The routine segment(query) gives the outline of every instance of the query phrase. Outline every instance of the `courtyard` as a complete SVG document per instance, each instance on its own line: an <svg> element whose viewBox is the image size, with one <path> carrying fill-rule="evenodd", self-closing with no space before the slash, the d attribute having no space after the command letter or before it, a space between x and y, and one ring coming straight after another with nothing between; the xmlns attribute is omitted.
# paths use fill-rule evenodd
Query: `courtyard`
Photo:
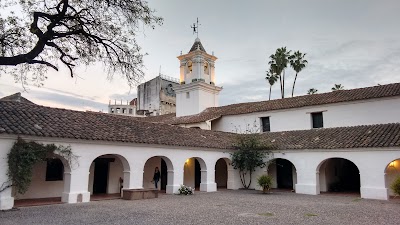
<svg viewBox="0 0 400 225"><path fill-rule="evenodd" d="M248 190L239 190L235 191L225 190L213 193L197 192L191 196L185 196L161 194L158 199L152 199L137 201L129 201L118 199L76 204L61 204L45 206L23 207L15 210L0 212L0 225L23 224L160 224L397 224L400 219L400 199L393 199L388 201L360 199L357 195L351 194L331 194L314 196L297 194L289 192L274 192L270 194L262 194L258 191Z"/></svg>

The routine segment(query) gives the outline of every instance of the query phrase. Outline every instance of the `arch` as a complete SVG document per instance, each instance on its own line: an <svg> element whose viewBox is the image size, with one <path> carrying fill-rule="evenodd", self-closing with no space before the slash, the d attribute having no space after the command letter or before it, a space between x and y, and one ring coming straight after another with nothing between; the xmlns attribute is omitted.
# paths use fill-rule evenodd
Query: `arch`
<svg viewBox="0 0 400 225"><path fill-rule="evenodd" d="M229 158L219 158L215 163L215 182L217 185L217 189L230 189L232 184L231 178L232 180L232 175L230 174L232 170L231 161Z"/></svg>
<svg viewBox="0 0 400 225"><path fill-rule="evenodd" d="M317 177L317 193L324 192L349 192L360 193L360 188L361 184L360 179L360 171L358 167L355 163L348 159L340 157L333 157L322 160L318 165L316 169Z"/></svg>
<svg viewBox="0 0 400 225"><path fill-rule="evenodd" d="M65 184L69 184L69 175L71 171L71 166L67 159L66 160L63 156L56 153L53 153L46 158L47 160L38 162L33 166L32 171L32 179L27 191L23 194L19 194L14 191L16 199L21 199L46 198L60 198L61 202L62 193L67 191L69 187ZM16 200L17 205L19 202Z"/></svg>
<svg viewBox="0 0 400 225"><path fill-rule="evenodd" d="M117 154L103 154L93 159L89 167L89 176L88 189L91 194L121 194L123 186L128 186L130 169L131 168L128 161L124 156Z"/></svg>
<svg viewBox="0 0 400 225"><path fill-rule="evenodd" d="M268 170L268 175L272 177L273 181L273 188L284 189L295 190L295 187L297 183L297 170L293 162L287 159L283 158L273 158L275 159L271 159L268 163L267 172Z"/></svg>
<svg viewBox="0 0 400 225"><path fill-rule="evenodd" d="M156 155L158 156L153 156L147 159L144 165L143 172L143 188L155 188L155 184L153 183L152 182L154 174L154 168L158 166L161 175L160 180L158 183L157 188L162 191L166 191L168 185L169 186L173 186L173 179L174 167L171 160L168 157L164 156Z"/></svg>
<svg viewBox="0 0 400 225"><path fill-rule="evenodd" d="M184 168L183 183L184 185L192 187L199 189L202 182L203 183L207 183L207 166L205 162L202 158L198 157L191 157L186 160L183 167Z"/></svg>
<svg viewBox="0 0 400 225"><path fill-rule="evenodd" d="M388 190L389 196L395 196L395 195L391 189L390 186L396 178L400 176L400 158L398 159L393 160L387 164L384 170L385 176L385 186Z"/></svg>

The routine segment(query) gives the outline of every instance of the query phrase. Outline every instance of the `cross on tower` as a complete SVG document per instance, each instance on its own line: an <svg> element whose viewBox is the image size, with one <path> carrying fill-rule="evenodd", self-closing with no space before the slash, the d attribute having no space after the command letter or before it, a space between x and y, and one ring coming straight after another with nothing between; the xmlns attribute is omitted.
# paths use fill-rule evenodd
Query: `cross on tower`
<svg viewBox="0 0 400 225"><path fill-rule="evenodd" d="M192 24L194 25L190 27L193 29L193 34L195 34L196 32L197 36L198 39L199 28L199 25L202 25L198 23L200 22L199 21L197 17L197 22Z"/></svg>

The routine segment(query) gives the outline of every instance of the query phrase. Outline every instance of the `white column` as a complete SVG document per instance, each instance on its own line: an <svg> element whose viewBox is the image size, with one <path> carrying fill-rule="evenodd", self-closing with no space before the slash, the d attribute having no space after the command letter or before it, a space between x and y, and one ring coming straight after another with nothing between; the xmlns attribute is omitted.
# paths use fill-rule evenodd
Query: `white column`
<svg viewBox="0 0 400 225"><path fill-rule="evenodd" d="M359 168L360 172L360 181L361 185L360 190L361 198L372 199L388 200L389 198L388 189L386 188L385 181L385 173L382 171L383 169L377 166L372 165L368 165L371 167L365 168Z"/></svg>
<svg viewBox="0 0 400 225"><path fill-rule="evenodd" d="M8 168L7 158L7 154L11 148L11 143L10 141L10 146L5 146L4 148L0 148L0 188L2 188L10 184L6 181L10 180L8 178L7 172ZM10 187L1 192L0 193L0 210L4 210L11 209L14 205L14 199L12 196L12 188Z"/></svg>
<svg viewBox="0 0 400 225"><path fill-rule="evenodd" d="M14 199L12 196L12 188L10 187L4 190L5 191L0 192L0 210L5 210L12 209L14 205ZM0 171L0 187L3 185L8 185L7 181L8 177L7 178L6 172L7 170L2 168ZM6 162L5 165L7 165ZM4 165L0 166L3 167L3 166Z"/></svg>
<svg viewBox="0 0 400 225"><path fill-rule="evenodd" d="M90 192L88 191L89 175L89 168L85 167L79 167L69 172L65 172L64 175L64 191L62 194L62 202L70 203L89 202L90 200Z"/></svg>
<svg viewBox="0 0 400 225"><path fill-rule="evenodd" d="M200 191L209 192L213 192L217 191L217 185L215 182L215 170L213 169L209 169L207 170L201 170L201 176Z"/></svg>
<svg viewBox="0 0 400 225"><path fill-rule="evenodd" d="M305 194L315 195L319 194L319 189L317 186L319 178L319 176L315 170L314 171L313 166L309 166L308 168L301 169L297 168L297 184L295 185L295 189L296 193Z"/></svg>
<svg viewBox="0 0 400 225"><path fill-rule="evenodd" d="M166 193L169 194L174 194L178 193L178 190L183 183L183 174L184 172L183 167L182 169L168 170L168 183L166 187ZM179 164L174 164L177 165Z"/></svg>
<svg viewBox="0 0 400 225"><path fill-rule="evenodd" d="M122 189L143 189L143 176L144 170L143 172L143 167L139 168L133 168L133 170L128 171L124 171L124 188Z"/></svg>

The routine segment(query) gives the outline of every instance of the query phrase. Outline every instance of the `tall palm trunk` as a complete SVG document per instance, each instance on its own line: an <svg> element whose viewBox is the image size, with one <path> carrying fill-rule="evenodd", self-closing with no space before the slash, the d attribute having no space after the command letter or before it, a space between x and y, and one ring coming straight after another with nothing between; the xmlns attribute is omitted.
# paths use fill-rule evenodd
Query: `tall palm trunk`
<svg viewBox="0 0 400 225"><path fill-rule="evenodd" d="M294 90L297 77L298 73L296 73L293 85L292 92L292 98L294 95Z"/></svg>
<svg viewBox="0 0 400 225"><path fill-rule="evenodd" d="M285 95L284 96L285 86L285 70L283 70L282 74L283 72L282 84L283 82L282 93L282 99L283 99Z"/></svg>
<svg viewBox="0 0 400 225"><path fill-rule="evenodd" d="M269 97L269 101L271 98L272 84L271 86L270 84Z"/></svg>
<svg viewBox="0 0 400 225"><path fill-rule="evenodd" d="M283 91L282 82L282 78L281 74L279 74L280 84L281 93L281 97L283 97Z"/></svg>

